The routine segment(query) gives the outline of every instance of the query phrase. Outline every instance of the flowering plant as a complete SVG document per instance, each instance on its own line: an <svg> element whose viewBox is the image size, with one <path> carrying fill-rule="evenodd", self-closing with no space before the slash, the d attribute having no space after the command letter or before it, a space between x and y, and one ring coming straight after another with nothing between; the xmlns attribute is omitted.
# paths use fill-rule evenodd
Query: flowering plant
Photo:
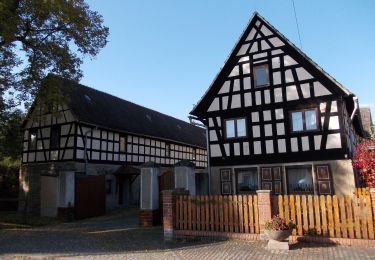
<svg viewBox="0 0 375 260"><path fill-rule="evenodd" d="M354 168L358 169L362 180L366 185L366 186L371 188L375 188L375 140L364 140L356 146L353 158L353 162L352 164Z"/></svg>
<svg viewBox="0 0 375 260"><path fill-rule="evenodd" d="M266 222L265 225L265 229L268 230L272 230L279 231L292 229L296 226L291 222L287 223L285 219L280 217L281 216L277 215L273 217L272 218L272 219Z"/></svg>

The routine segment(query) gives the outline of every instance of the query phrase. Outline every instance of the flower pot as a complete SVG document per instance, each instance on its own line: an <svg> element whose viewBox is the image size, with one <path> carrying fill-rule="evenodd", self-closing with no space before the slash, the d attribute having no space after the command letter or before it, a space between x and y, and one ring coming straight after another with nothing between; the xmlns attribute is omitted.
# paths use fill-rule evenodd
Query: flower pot
<svg viewBox="0 0 375 260"><path fill-rule="evenodd" d="M288 238L292 233L292 229L287 229L289 230L265 230L265 232L269 238L277 241L282 241Z"/></svg>

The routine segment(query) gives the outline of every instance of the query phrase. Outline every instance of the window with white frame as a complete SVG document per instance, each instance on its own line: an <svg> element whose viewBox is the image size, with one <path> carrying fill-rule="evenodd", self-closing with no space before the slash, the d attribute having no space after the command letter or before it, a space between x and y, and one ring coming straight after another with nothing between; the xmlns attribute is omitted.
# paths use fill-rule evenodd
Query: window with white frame
<svg viewBox="0 0 375 260"><path fill-rule="evenodd" d="M229 119L225 121L225 128L226 138L238 138L245 137L247 136L246 125L246 119L244 118L238 118L236 119Z"/></svg>
<svg viewBox="0 0 375 260"><path fill-rule="evenodd" d="M319 129L318 128L317 114L317 110L318 109L314 108L312 109L308 109L296 111L292 111L291 114L292 133L293 132L310 131Z"/></svg>

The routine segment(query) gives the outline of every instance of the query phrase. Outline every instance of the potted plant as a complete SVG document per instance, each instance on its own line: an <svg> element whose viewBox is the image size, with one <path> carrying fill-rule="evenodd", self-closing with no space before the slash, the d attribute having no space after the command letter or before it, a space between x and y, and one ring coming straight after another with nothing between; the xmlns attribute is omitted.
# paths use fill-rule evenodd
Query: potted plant
<svg viewBox="0 0 375 260"><path fill-rule="evenodd" d="M270 220L265 223L265 232L269 238L278 241L282 241L289 237L292 233L292 231L295 226L292 222L287 223L285 219L280 217L277 215Z"/></svg>

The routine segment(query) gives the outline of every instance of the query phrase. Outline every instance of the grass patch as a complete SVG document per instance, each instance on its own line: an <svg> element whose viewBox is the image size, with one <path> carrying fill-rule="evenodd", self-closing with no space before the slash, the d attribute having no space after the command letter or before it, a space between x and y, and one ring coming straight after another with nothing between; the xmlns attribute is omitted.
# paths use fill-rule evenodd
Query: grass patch
<svg viewBox="0 0 375 260"><path fill-rule="evenodd" d="M23 213L22 212L10 211L3 211L5 212L0 212L0 229L5 229L24 228L28 228L44 226L60 223L59 219L47 217L43 217L36 215L31 214L27 214L25 222L25 217Z"/></svg>

